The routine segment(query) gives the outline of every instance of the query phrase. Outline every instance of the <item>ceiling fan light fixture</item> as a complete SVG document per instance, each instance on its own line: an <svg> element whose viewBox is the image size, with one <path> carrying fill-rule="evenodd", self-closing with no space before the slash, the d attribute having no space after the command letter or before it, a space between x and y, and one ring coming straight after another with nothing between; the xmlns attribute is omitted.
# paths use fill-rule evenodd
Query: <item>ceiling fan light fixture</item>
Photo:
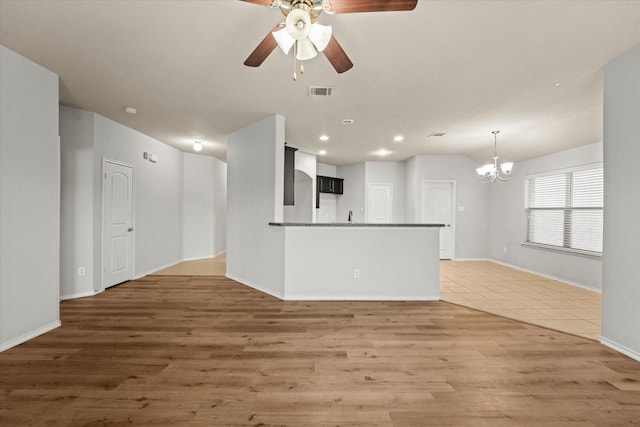
<svg viewBox="0 0 640 427"><path fill-rule="evenodd" d="M318 52L312 42L308 38L304 38L306 39L296 41L296 59L303 61L305 61L316 57Z"/></svg>
<svg viewBox="0 0 640 427"><path fill-rule="evenodd" d="M286 28L289 34L295 39L299 41L307 38L311 30L311 20L309 12L308 12L303 9L295 9L290 11L286 18Z"/></svg>
<svg viewBox="0 0 640 427"><path fill-rule="evenodd" d="M314 23L311 25L311 29L309 33L308 38L314 45L318 52L322 52L326 48L330 41L332 36L332 27L328 25L324 25L319 23Z"/></svg>
<svg viewBox="0 0 640 427"><path fill-rule="evenodd" d="M278 45L285 55L288 55L289 51L296 41L289 33L287 29L283 27L280 30L272 32L272 34Z"/></svg>

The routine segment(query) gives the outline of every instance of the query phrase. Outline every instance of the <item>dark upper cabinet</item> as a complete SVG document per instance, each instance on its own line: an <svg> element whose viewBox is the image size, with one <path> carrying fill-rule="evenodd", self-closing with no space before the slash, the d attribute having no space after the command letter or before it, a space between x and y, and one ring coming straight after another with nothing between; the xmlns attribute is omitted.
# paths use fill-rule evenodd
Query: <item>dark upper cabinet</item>
<svg viewBox="0 0 640 427"><path fill-rule="evenodd" d="M294 205L295 183L295 154L296 148L285 146L284 173L284 205Z"/></svg>
<svg viewBox="0 0 640 427"><path fill-rule="evenodd" d="M339 178L330 177L322 176L317 176L317 188L319 193L343 194L343 179Z"/></svg>
<svg viewBox="0 0 640 427"><path fill-rule="evenodd" d="M319 208L319 193L343 194L343 183L344 179L317 175L316 182L316 187L317 191L316 198L316 208Z"/></svg>

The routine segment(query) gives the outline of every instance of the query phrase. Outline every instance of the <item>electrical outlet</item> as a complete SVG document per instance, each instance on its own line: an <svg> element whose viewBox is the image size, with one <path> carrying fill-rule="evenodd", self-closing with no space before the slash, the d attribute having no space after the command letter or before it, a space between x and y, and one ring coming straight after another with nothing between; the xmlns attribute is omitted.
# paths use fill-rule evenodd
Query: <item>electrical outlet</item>
<svg viewBox="0 0 640 427"><path fill-rule="evenodd" d="M84 276L86 275L86 271L85 267L79 267L78 270L78 276Z"/></svg>
<svg viewBox="0 0 640 427"><path fill-rule="evenodd" d="M508 251L507 247L503 247L503 252L506 254Z"/></svg>
<svg viewBox="0 0 640 427"><path fill-rule="evenodd" d="M357 279L361 278L360 277L360 270L358 269L354 269L353 273L353 277Z"/></svg>

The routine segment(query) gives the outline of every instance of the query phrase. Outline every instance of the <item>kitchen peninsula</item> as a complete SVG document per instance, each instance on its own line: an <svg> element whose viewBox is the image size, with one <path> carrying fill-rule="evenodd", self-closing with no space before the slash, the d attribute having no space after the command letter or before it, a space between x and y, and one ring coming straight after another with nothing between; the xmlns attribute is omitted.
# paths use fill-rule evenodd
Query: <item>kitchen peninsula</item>
<svg viewBox="0 0 640 427"><path fill-rule="evenodd" d="M284 245L284 299L305 300L439 300L439 230L442 224L382 224L352 223L273 223L269 226L281 231Z"/></svg>
<svg viewBox="0 0 640 427"><path fill-rule="evenodd" d="M284 117L275 114L235 132L229 136L227 152L227 277L245 285L285 300L439 300L439 226L435 224L408 224L288 223L283 220L284 168ZM315 200L309 198L309 208L315 207Z"/></svg>

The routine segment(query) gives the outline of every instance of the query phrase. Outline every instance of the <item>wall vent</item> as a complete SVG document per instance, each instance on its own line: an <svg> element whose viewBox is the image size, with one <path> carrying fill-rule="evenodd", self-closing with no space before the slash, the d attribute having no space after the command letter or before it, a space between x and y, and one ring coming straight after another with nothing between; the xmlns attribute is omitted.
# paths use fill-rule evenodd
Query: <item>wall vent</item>
<svg viewBox="0 0 640 427"><path fill-rule="evenodd" d="M322 97L329 97L333 96L333 92L331 87L328 87L308 86L309 96Z"/></svg>

